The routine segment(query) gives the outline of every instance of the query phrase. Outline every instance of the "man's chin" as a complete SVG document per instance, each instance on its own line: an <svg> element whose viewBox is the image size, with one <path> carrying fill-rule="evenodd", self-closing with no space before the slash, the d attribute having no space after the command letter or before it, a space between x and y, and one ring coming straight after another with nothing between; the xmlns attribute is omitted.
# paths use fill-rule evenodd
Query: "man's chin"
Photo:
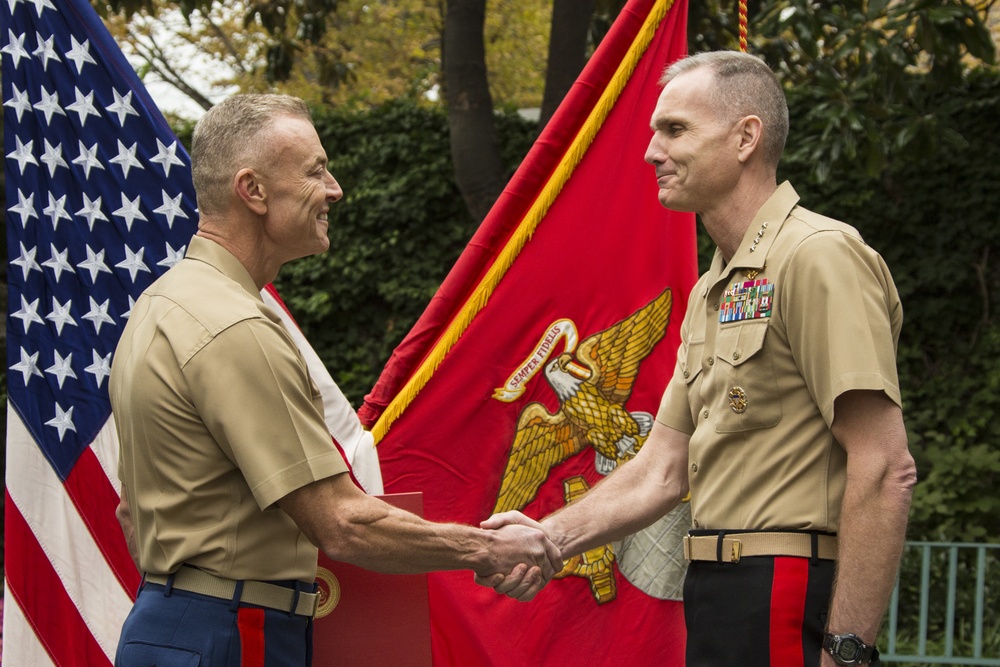
<svg viewBox="0 0 1000 667"><path fill-rule="evenodd" d="M681 198L667 191L661 190L658 197L660 204L665 208L673 211L682 212L694 212L693 208L685 204Z"/></svg>

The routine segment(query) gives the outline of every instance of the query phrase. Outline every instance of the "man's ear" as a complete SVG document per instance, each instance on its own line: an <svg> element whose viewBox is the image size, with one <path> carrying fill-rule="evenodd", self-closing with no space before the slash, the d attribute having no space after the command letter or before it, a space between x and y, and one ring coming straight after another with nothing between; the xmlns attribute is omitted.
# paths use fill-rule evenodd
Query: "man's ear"
<svg viewBox="0 0 1000 667"><path fill-rule="evenodd" d="M763 138L763 125L759 117L754 115L744 117L740 122L737 129L739 138L738 158L741 162L745 162L758 150L760 150Z"/></svg>
<svg viewBox="0 0 1000 667"><path fill-rule="evenodd" d="M265 186L259 174L250 168L243 168L234 176L234 188L237 195L248 208L256 214L263 215L267 210Z"/></svg>

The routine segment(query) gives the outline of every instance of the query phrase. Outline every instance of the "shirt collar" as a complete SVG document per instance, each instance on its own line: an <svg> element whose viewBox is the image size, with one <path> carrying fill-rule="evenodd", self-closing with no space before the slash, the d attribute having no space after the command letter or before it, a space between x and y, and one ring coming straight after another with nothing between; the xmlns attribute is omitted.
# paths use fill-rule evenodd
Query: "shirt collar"
<svg viewBox="0 0 1000 667"><path fill-rule="evenodd" d="M720 250L717 247L710 270L713 283L724 274L728 275L739 269L750 270L755 269L760 270L764 268L767 254L783 223L799 200L799 196L789 182L785 180L774 192L756 214L731 261L726 265Z"/></svg>
<svg viewBox="0 0 1000 667"><path fill-rule="evenodd" d="M203 262L218 270L224 275L238 283L246 292L262 301L260 293L249 273L240 261L226 249L217 243L209 239L195 235L191 238L185 258Z"/></svg>

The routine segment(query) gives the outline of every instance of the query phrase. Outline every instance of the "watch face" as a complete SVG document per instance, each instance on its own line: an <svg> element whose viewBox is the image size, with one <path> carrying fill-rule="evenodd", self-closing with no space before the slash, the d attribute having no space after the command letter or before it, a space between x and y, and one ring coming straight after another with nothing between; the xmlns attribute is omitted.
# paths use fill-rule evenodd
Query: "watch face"
<svg viewBox="0 0 1000 667"><path fill-rule="evenodd" d="M836 647L836 657L848 664L851 664L860 657L862 650L862 645L857 639L850 637L841 638Z"/></svg>

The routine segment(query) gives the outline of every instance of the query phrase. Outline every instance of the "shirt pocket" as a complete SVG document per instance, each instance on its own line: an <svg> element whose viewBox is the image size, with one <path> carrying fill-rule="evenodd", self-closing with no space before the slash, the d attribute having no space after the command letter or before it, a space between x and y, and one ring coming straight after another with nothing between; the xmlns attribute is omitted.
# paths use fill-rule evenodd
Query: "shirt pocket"
<svg viewBox="0 0 1000 667"><path fill-rule="evenodd" d="M770 353L765 344L769 321L765 319L752 322L745 322L719 328L716 346L717 372L721 373L717 411L716 430L720 433L732 433L775 426L781 420L782 408L774 368Z"/></svg>

